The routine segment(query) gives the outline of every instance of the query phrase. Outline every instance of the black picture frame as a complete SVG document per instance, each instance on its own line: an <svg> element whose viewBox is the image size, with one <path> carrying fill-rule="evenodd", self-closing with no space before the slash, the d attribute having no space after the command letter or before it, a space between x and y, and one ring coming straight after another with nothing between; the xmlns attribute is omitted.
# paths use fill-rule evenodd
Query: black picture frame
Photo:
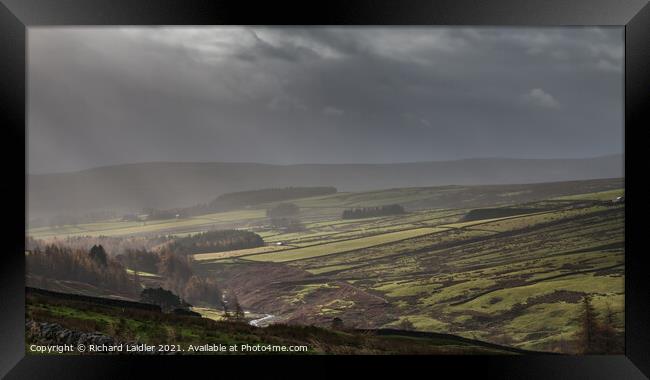
<svg viewBox="0 0 650 380"><path fill-rule="evenodd" d="M121 378L151 374L152 370L166 372L180 367L199 376L198 367L208 368L212 374L221 375L224 367L245 372L250 369L267 370L267 377L297 375L296 364L305 365L319 375L349 371L354 367L379 370L401 367L404 376L420 370L435 374L453 373L453 378L471 373L482 377L542 379L549 378L630 379L650 377L650 287L642 247L644 230L643 221L645 203L642 197L643 155L642 147L648 126L650 75L650 8L645 0L624 1L580 0L565 2L558 0L461 0L449 1L415 0L398 2L389 0L294 2L259 2L224 0L202 1L172 0L0 0L0 122L4 134L2 152L5 174L1 186L10 209L3 232L9 248L3 252L0 279L0 376L11 378ZM24 340L24 246L25 192L26 176L26 28L33 26L79 25L220 25L456 25L551 26L616 25L625 27L625 163L626 181L625 355L599 356L442 356L418 358L406 357L317 357L150 357L50 357L25 355Z"/></svg>

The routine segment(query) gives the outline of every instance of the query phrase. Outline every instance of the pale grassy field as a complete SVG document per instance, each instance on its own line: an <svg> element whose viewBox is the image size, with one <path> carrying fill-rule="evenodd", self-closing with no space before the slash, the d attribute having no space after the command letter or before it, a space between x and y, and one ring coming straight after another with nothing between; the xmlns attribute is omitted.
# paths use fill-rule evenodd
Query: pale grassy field
<svg viewBox="0 0 650 380"><path fill-rule="evenodd" d="M230 258L234 258L242 256L252 255L266 253L274 252L290 248L286 246L269 245L267 246L245 249L211 253L197 254L193 255L194 260L199 261L211 261Z"/></svg>
<svg viewBox="0 0 650 380"><path fill-rule="evenodd" d="M431 227L429 228L419 228L408 230L377 235L363 238L347 240L330 243L311 246L274 253L246 256L246 260L259 261L282 262L304 259L356 250L420 236L431 234L446 230L443 228Z"/></svg>
<svg viewBox="0 0 650 380"><path fill-rule="evenodd" d="M204 215L185 219L180 219L140 222L129 222L117 221L102 223L81 224L77 226L66 226L62 228L43 228L31 229L27 231L27 235L37 238L61 238L79 236L125 236L149 233L172 233L179 230L188 233L193 228L208 227L212 226L217 230L220 224L224 224L236 222L239 223L265 218L265 212L262 210L257 210L251 209Z"/></svg>

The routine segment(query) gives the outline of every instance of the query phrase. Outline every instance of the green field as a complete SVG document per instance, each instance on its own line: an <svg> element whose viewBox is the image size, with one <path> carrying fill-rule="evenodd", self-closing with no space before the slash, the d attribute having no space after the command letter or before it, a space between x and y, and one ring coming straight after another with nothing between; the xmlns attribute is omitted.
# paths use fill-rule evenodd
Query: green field
<svg viewBox="0 0 650 380"><path fill-rule="evenodd" d="M417 228L403 231L380 234L370 237L346 240L330 243L315 245L297 249L285 250L281 252L276 252L247 256L245 258L246 260L259 261L281 262L306 259L327 255L358 250L364 248L380 245L439 232L444 230L444 228L432 227L430 228Z"/></svg>

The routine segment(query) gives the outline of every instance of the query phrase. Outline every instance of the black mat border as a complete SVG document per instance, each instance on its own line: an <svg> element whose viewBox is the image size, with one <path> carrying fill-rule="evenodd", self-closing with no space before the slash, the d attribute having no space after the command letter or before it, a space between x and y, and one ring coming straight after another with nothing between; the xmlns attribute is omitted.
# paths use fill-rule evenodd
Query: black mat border
<svg viewBox="0 0 650 380"><path fill-rule="evenodd" d="M648 114L650 107L650 6L643 0L626 1L580 0L570 2L555 0L514 0L398 1L390 0L273 2L269 1L111 0L2 0L0 7L0 123L3 127L2 151L5 175L0 184L9 212L3 230L6 244L0 271L0 376L10 373L7 378L122 378L157 374L169 374L180 369L182 373L199 376L222 377L231 370L242 372L259 369L268 378L321 376L328 373L335 375L357 368L375 371L394 370L405 375L417 376L415 369L430 371L431 375L454 372L454 377L470 374L492 378L563 379L567 378L616 379L645 378L650 372L650 290L643 243L646 203L642 181L646 157L643 153L649 125ZM25 44L27 27L66 25L221 25L475 25L540 26L625 25L625 79L626 263L626 352L624 356L542 356L508 357L489 356L435 357L176 357L44 357L24 356L24 236L26 168L25 111Z"/></svg>

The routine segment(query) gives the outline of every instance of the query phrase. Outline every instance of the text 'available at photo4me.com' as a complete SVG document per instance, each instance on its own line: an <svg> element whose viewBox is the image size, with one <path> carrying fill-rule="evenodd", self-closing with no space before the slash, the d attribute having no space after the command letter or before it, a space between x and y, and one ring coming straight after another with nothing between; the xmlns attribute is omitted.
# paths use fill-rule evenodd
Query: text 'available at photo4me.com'
<svg viewBox="0 0 650 380"><path fill-rule="evenodd" d="M145 353L203 353L265 353L263 352L277 353L308 352L308 346L302 345L282 345L260 344L207 344L197 345L161 344L157 345L145 344L126 344L122 343L113 345L101 344L83 344L39 345L33 344L29 346L29 351L33 353L50 354L61 354L65 353L78 354L94 353L98 354L107 353L128 353L132 354Z"/></svg>

